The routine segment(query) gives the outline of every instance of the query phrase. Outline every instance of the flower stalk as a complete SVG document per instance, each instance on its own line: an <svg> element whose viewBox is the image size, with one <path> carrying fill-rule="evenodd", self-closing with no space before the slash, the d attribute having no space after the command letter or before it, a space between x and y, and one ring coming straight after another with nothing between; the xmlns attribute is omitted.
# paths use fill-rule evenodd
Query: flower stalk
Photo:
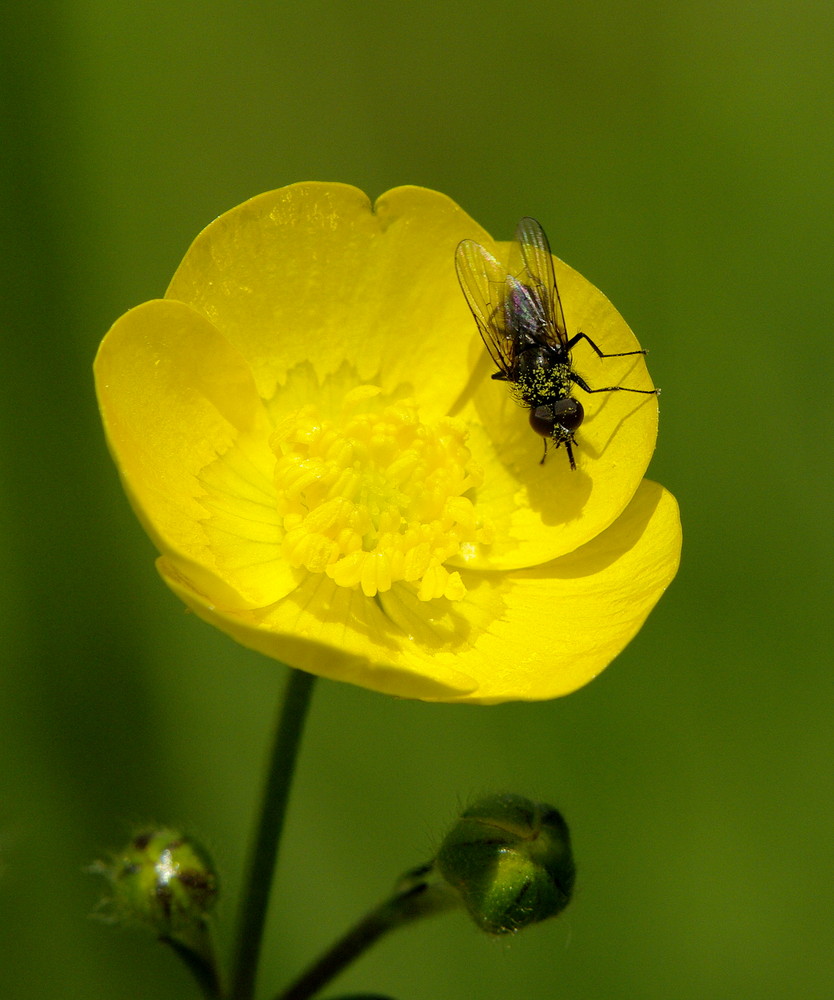
<svg viewBox="0 0 834 1000"><path fill-rule="evenodd" d="M270 893L300 741L316 677L300 670L290 670L280 707L258 825L242 893L235 954L229 996L230 1000L249 1000L253 997Z"/></svg>

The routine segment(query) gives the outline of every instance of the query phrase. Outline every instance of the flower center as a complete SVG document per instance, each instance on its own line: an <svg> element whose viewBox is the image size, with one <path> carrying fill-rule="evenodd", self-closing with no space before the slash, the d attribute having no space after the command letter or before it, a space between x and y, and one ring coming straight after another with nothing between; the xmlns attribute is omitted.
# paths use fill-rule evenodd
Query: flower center
<svg viewBox="0 0 834 1000"><path fill-rule="evenodd" d="M421 601L443 596L458 601L466 592L458 572L446 570L444 563L467 546L486 541L484 528L478 525L475 506L464 494L482 482L466 444L466 432L449 417L434 424L423 423L411 401L387 402L376 386L360 386L347 394L339 420L322 419L315 406L307 406L283 422L273 434L270 444L277 457L275 473L279 509L285 532L283 554L292 566L326 574L340 586L359 587L369 598L403 580L414 584Z"/></svg>

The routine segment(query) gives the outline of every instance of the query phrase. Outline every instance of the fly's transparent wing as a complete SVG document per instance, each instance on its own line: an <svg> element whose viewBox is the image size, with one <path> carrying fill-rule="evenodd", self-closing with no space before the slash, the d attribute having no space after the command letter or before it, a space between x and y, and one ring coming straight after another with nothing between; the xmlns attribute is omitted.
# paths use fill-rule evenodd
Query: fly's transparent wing
<svg viewBox="0 0 834 1000"><path fill-rule="evenodd" d="M521 258L519 280L530 288L531 295L539 301L546 320L545 326L540 334L555 347L561 348L566 346L568 339L563 309L556 282L553 260L548 239L540 224L532 218L523 218L517 226L511 258Z"/></svg>
<svg viewBox="0 0 834 1000"><path fill-rule="evenodd" d="M507 325L508 274L506 268L499 263L496 258L479 244L471 240L464 240L458 246L455 260L457 273L462 290L475 319L482 339L493 361L505 376L510 376L513 371L516 345L513 329Z"/></svg>

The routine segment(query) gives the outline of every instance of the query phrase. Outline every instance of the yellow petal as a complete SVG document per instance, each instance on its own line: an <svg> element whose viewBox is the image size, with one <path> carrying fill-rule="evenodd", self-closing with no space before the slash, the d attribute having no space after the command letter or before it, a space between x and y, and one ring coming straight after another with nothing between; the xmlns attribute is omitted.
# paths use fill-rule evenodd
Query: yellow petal
<svg viewBox="0 0 834 1000"><path fill-rule="evenodd" d="M462 600L422 602L414 589L400 585L370 601L360 591L343 589L322 577L310 577L297 591L268 609L235 612L212 607L188 582L174 575L164 559L158 565L167 582L196 613L245 645L308 671L402 697L487 704L510 700L541 700L567 694L591 680L614 658L634 635L675 574L680 552L680 524L675 499L659 485L645 481L619 521L577 552L534 569L508 574L461 573L468 591Z"/></svg>
<svg viewBox="0 0 834 1000"><path fill-rule="evenodd" d="M252 370L261 397L270 402L295 367L311 362L320 381L336 373L347 362L355 371L355 380L375 383L387 392L410 385L430 419L446 413L468 379L467 359L471 341L478 335L457 284L453 261L456 244L464 237L486 239L484 232L456 205L442 194L415 187L394 188L372 206L364 192L343 184L303 183L260 195L222 215L197 237L173 278L165 297L187 303L207 317L240 352Z"/></svg>
<svg viewBox="0 0 834 1000"><path fill-rule="evenodd" d="M508 569L536 565L575 550L610 525L634 495L654 452L658 423L657 397L624 391L589 394L577 387L573 394L585 408L585 419L577 431L574 452L577 468L572 471L565 450L550 447L543 465L543 439L528 426L529 410L515 402L505 382L482 378L461 415L470 427L470 449L487 472L477 498L479 512L494 528L492 545L471 552L456 562L469 568ZM556 275L570 335L584 330L606 354L640 350L636 337L609 300L577 271L556 260ZM614 385L653 389L643 356L601 359L581 340L573 350L573 365L593 388Z"/></svg>
<svg viewBox="0 0 834 1000"><path fill-rule="evenodd" d="M200 618L217 627L245 646L322 677L349 682L383 693L430 701L454 701L474 689L474 682L452 664L435 664L430 657L430 650L402 650L407 641L401 631L388 620L376 601L366 598L361 590L341 587L324 575L309 575L296 591L270 608L257 611L230 611L213 606L163 557L156 565L168 585Z"/></svg>
<svg viewBox="0 0 834 1000"><path fill-rule="evenodd" d="M269 425L249 369L240 355L206 319L181 303L157 299L135 308L119 319L102 342L95 364L97 394L108 441L134 509L157 547L188 571L189 577L218 604L241 607L271 603L295 585L295 575L280 555L281 536L272 487L274 456L268 446Z"/></svg>
<svg viewBox="0 0 834 1000"><path fill-rule="evenodd" d="M682 535L677 505L672 495L653 482L643 481L629 507L612 526L574 553L538 567L505 574L461 573L468 592L464 600L447 606L444 613L432 608L427 613L401 588L382 596L381 603L388 616L424 648L433 650L433 666L452 664L476 683L477 689L453 700L484 704L513 700L541 700L567 694L592 680L631 641L677 571Z"/></svg>

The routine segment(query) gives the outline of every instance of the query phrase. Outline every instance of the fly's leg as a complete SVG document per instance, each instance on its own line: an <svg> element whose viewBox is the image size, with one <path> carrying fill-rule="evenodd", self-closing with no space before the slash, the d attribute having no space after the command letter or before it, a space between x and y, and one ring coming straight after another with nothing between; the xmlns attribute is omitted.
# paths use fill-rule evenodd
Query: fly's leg
<svg viewBox="0 0 834 1000"><path fill-rule="evenodd" d="M567 350L571 350L583 338L600 358L605 358L620 357L638 355L644 355L648 353L646 350L642 349L634 351L611 354L605 354L587 334L579 332L568 341L566 346ZM595 390L599 392L604 390Z"/></svg>
<svg viewBox="0 0 834 1000"><path fill-rule="evenodd" d="M641 389L622 386L612 386L596 388L590 388L583 378L575 372L570 372L570 378L574 382L587 393L593 393L615 391L627 391L635 393L651 395L660 395L660 389ZM621 355L608 355L604 357L613 357ZM633 352L636 353L644 353L642 352Z"/></svg>

